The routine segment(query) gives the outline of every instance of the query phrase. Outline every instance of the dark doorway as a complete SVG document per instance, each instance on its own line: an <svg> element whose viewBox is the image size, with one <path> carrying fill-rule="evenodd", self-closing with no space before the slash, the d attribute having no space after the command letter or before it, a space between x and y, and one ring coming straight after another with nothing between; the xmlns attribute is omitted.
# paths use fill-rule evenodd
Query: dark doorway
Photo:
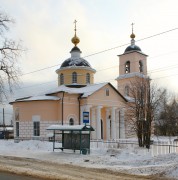
<svg viewBox="0 0 178 180"><path fill-rule="evenodd" d="M103 122L101 118L101 139L103 139Z"/></svg>

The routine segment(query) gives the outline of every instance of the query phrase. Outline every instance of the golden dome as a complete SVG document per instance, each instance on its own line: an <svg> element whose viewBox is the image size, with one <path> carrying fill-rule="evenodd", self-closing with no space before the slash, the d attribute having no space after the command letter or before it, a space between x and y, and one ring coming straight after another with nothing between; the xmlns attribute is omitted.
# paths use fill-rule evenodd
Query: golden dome
<svg viewBox="0 0 178 180"><path fill-rule="evenodd" d="M75 35L71 40L72 43L76 46L80 41L80 39Z"/></svg>
<svg viewBox="0 0 178 180"><path fill-rule="evenodd" d="M134 39L135 38L135 34L133 32L130 36L130 38Z"/></svg>

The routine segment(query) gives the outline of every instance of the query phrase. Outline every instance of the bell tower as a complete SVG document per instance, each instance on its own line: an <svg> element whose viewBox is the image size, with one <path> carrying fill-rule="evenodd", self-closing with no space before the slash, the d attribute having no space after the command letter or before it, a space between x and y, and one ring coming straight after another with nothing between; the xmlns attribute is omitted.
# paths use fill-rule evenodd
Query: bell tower
<svg viewBox="0 0 178 180"><path fill-rule="evenodd" d="M119 60L119 76L115 79L117 80L117 84L118 90L123 96L127 97L131 96L129 94L129 89L131 85L131 82L133 82L135 78L146 78L147 76L147 55L143 53L140 47L136 45L135 44L135 35L133 32L133 26L134 24L132 22L132 34L130 35L131 41L131 45L128 46L125 50L123 54L119 55L118 54Z"/></svg>

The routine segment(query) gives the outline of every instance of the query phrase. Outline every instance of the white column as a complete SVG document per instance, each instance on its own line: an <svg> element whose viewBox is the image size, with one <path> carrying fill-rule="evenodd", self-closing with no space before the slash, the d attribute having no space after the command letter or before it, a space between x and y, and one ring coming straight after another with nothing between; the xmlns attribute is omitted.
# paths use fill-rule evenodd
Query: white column
<svg viewBox="0 0 178 180"><path fill-rule="evenodd" d="M116 139L117 139L121 138L119 137L120 133L119 131L120 131L119 121L120 121L119 117L120 119L119 115L120 113L118 108L116 111Z"/></svg>
<svg viewBox="0 0 178 180"><path fill-rule="evenodd" d="M111 132L110 125L110 120L109 116L110 114L110 110L108 109L106 109L106 140L110 140L110 130Z"/></svg>
<svg viewBox="0 0 178 180"><path fill-rule="evenodd" d="M97 109L93 108L91 110L91 125L94 129L95 131L92 131L91 133L92 139L96 139L96 114L96 110Z"/></svg>
<svg viewBox="0 0 178 180"><path fill-rule="evenodd" d="M116 124L115 113L115 109L117 108L113 107L112 106L112 110L111 114L112 112L111 117L111 139L116 139Z"/></svg>
<svg viewBox="0 0 178 180"><path fill-rule="evenodd" d="M120 138L124 139L125 137L125 126L124 113L124 108L122 108L120 112Z"/></svg>
<svg viewBox="0 0 178 180"><path fill-rule="evenodd" d="M97 128L96 132L97 136L97 139L101 139L101 109L102 107L101 106L97 106Z"/></svg>

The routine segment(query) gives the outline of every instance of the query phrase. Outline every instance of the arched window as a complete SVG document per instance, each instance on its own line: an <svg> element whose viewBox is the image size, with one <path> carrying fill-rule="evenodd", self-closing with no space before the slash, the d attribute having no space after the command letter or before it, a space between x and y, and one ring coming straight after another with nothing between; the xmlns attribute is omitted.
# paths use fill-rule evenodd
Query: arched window
<svg viewBox="0 0 178 180"><path fill-rule="evenodd" d="M106 96L109 96L109 89L108 88L104 91L106 92Z"/></svg>
<svg viewBox="0 0 178 180"><path fill-rule="evenodd" d="M129 86L127 84L125 87L125 96L129 96Z"/></svg>
<svg viewBox="0 0 178 180"><path fill-rule="evenodd" d="M125 73L130 73L130 61L127 61L125 64Z"/></svg>
<svg viewBox="0 0 178 180"><path fill-rule="evenodd" d="M86 75L86 83L89 84L90 84L90 74L88 72Z"/></svg>
<svg viewBox="0 0 178 180"><path fill-rule="evenodd" d="M60 77L60 85L64 84L64 76L61 72Z"/></svg>
<svg viewBox="0 0 178 180"><path fill-rule="evenodd" d="M75 119L71 118L69 120L69 125L74 125L74 120Z"/></svg>
<svg viewBox="0 0 178 180"><path fill-rule="evenodd" d="M77 83L77 74L78 73L74 72L72 74L72 83Z"/></svg>
<svg viewBox="0 0 178 180"><path fill-rule="evenodd" d="M15 121L19 121L19 108L16 108L15 111Z"/></svg>
<svg viewBox="0 0 178 180"><path fill-rule="evenodd" d="M142 72L143 72L143 65L142 61L139 61L139 71Z"/></svg>

